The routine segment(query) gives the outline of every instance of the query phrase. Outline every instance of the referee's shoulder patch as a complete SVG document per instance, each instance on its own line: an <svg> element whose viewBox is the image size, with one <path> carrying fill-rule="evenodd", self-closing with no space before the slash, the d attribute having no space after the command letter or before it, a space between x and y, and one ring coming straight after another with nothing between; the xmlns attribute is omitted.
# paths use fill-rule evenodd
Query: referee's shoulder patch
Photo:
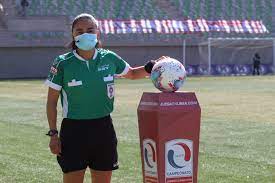
<svg viewBox="0 0 275 183"><path fill-rule="evenodd" d="M54 74L52 75L57 75L58 69L57 71L57 67L56 69L53 65L50 69L50 73Z"/></svg>

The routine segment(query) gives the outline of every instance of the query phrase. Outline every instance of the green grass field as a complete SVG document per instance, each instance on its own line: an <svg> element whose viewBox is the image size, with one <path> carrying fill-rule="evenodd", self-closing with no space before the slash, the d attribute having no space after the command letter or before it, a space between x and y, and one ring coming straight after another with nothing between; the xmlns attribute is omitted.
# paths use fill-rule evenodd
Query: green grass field
<svg viewBox="0 0 275 183"><path fill-rule="evenodd" d="M183 90L190 91L195 91L202 109L201 133L199 161L199 183L275 183L275 76L264 76L262 77L220 77L188 78ZM43 80L23 81L0 81L0 183L32 183L49 182L53 183L62 181L62 174L54 156L50 152L48 148L49 138L44 135L48 129L45 110L47 88L43 84ZM149 80L130 81L126 80L118 80L116 87L116 102L113 116L119 142L119 153L120 169L114 172L112 183L142 183L140 152L136 110L143 91L156 91ZM90 182L88 171L84 182Z"/></svg>

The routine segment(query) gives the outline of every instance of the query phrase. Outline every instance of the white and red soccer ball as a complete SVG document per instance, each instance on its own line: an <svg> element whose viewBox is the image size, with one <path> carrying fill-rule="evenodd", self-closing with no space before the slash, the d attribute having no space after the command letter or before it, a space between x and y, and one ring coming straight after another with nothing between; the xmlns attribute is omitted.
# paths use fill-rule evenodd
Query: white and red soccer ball
<svg viewBox="0 0 275 183"><path fill-rule="evenodd" d="M173 92L178 90L183 85L184 81L186 78L186 72L185 68L182 63L175 59L169 57L165 57L165 58L157 62L154 66L151 72L151 79L155 87L161 91L166 92Z"/></svg>

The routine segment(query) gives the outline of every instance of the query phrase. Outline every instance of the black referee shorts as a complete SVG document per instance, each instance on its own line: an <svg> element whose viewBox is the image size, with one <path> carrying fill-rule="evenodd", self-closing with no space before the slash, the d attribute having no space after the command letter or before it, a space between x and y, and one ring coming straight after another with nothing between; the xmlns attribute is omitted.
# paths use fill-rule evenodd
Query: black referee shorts
<svg viewBox="0 0 275 183"><path fill-rule="evenodd" d="M60 133L61 147L61 156L57 156L57 160L63 172L66 173L85 169L88 167L94 170L107 171L118 169L117 141L117 140L111 117L107 116L102 118L89 120L75 120L64 118L62 122Z"/></svg>

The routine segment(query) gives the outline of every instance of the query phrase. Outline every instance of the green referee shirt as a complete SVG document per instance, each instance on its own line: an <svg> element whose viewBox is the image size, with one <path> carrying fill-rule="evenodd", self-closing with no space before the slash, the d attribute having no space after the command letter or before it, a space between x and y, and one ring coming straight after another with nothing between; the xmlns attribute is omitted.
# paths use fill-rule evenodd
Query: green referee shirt
<svg viewBox="0 0 275 183"><path fill-rule="evenodd" d="M105 49L96 49L94 56L91 60L85 60L74 51L59 56L54 61L47 79L45 83L48 86L56 90L61 91L61 99L63 111L63 117L73 119L94 119L103 117L110 114L113 110L114 97L115 93L114 89L114 76L121 76L126 74L129 70L129 64L113 52Z"/></svg>

